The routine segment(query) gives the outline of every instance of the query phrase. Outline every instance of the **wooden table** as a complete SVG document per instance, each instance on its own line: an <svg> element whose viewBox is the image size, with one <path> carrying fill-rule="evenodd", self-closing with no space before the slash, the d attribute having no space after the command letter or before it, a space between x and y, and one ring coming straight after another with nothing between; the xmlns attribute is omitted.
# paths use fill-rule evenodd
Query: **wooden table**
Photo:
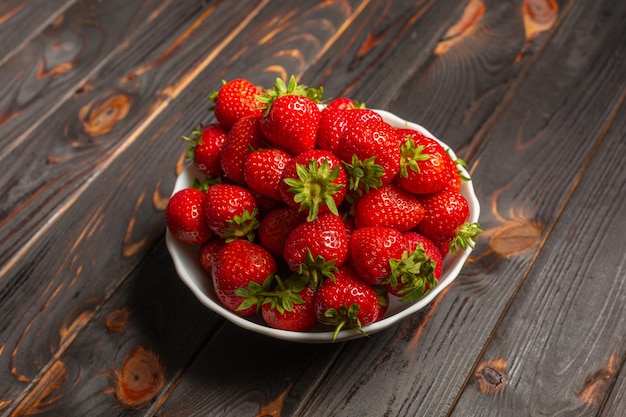
<svg viewBox="0 0 626 417"><path fill-rule="evenodd" d="M566 416L626 416L626 169L626 1L618 0L269 1L127 0L2 0L0 10L0 414L60 416ZM180 139L201 121L211 122L207 96L225 80L243 76L264 87L291 73L310 86L324 85L328 97L345 95L424 125L467 160L482 209L480 221L485 231L458 279L427 308L379 334L349 342L311 345L275 340L240 329L203 306L179 280L165 246L164 209L183 160L185 145Z"/></svg>

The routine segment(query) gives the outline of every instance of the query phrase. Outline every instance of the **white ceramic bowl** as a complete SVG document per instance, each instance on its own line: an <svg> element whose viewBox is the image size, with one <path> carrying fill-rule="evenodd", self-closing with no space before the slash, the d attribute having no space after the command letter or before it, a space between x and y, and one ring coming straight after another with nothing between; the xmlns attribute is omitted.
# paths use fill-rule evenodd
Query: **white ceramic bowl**
<svg viewBox="0 0 626 417"><path fill-rule="evenodd" d="M220 304L213 290L210 276L202 269L198 257L199 248L179 242L166 230L166 244L180 278L200 301L207 307L240 327L275 338L304 343L318 343L333 342L333 327L321 325L308 332L295 332L274 329L266 325L260 317L241 317L228 310ZM369 336L393 325L426 306L446 288L458 275L471 252L471 247L453 256L450 252L444 259L443 272L439 280L439 284L422 299L415 302L406 303L398 301L395 297L391 297L388 309L384 317L376 322L365 326L361 329ZM452 157L456 158L452 150L424 128L416 124L402 119L386 111L376 110L387 122L396 127L407 127L416 130L429 137L437 139L450 153ZM479 205L471 180L462 182L461 192L468 201L470 209L469 221L476 222L479 216ZM190 163L178 177L172 194L181 189L189 186L193 178L203 178ZM336 341L343 341L363 337L362 333L351 328L339 331ZM470 174L464 172L468 179Z"/></svg>

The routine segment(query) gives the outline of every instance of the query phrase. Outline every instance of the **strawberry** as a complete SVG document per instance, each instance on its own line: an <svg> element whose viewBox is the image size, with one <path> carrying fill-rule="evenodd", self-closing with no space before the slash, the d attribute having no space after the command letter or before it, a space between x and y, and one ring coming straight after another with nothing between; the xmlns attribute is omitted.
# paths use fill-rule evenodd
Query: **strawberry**
<svg viewBox="0 0 626 417"><path fill-rule="evenodd" d="M212 186L207 190L204 202L204 210L206 221L210 229L217 235L229 241L239 238L247 238L249 241L254 239L255 231L258 226L258 205L255 198L248 189L236 185L226 184L217 184Z"/></svg>
<svg viewBox="0 0 626 417"><path fill-rule="evenodd" d="M167 228L174 237L182 242L194 245L199 245L208 241L213 234L205 220L205 210L204 205L205 193L195 188L185 188L176 192L170 199L166 208L165 215L166 224Z"/></svg>
<svg viewBox="0 0 626 417"><path fill-rule="evenodd" d="M212 273L213 267L219 251L224 245L224 241L218 237L215 236L202 245L199 252L199 260L202 267L210 276Z"/></svg>
<svg viewBox="0 0 626 417"><path fill-rule="evenodd" d="M337 156L345 163L350 177L350 189L367 191L372 188L390 183L400 170L400 146L402 138L394 127L384 121L373 118L360 122L352 123L340 140L337 152Z"/></svg>
<svg viewBox="0 0 626 417"><path fill-rule="evenodd" d="M356 211L355 220L356 227L359 228L366 226L378 226L395 228L400 231L406 231L412 229L420 222L424 215L424 209L418 199L413 195L405 191L393 183L391 183L373 190L359 198L356 204L355 211Z"/></svg>
<svg viewBox="0 0 626 417"><path fill-rule="evenodd" d="M296 226L306 220L306 214L287 206L281 206L267 213L261 220L258 230L259 239L263 247L276 256L282 258L284 246L286 239Z"/></svg>
<svg viewBox="0 0 626 417"><path fill-rule="evenodd" d="M424 217L415 230L432 240L436 243L441 244L447 242L449 249L453 254L457 254L457 249L466 249L469 245L472 249L478 233L482 231L478 223L467 221L470 213L467 201L463 195L455 191L445 190L438 193L422 196L419 199L425 210ZM443 252L448 252L444 249L439 249Z"/></svg>
<svg viewBox="0 0 626 417"><path fill-rule="evenodd" d="M291 76L288 86L278 77L273 89L268 90L259 98L266 106L260 121L260 128L267 140L276 146L284 149L294 155L316 148L316 139L317 129L321 116L321 112L317 104L321 98L322 90L309 89L305 86L296 84L295 76Z"/></svg>
<svg viewBox="0 0 626 417"><path fill-rule="evenodd" d="M323 112L326 111L345 110L349 110L357 108L365 108L365 103L360 103L350 98L346 97L340 97L332 100L324 107Z"/></svg>
<svg viewBox="0 0 626 417"><path fill-rule="evenodd" d="M254 150L250 153L245 162L243 171L244 179L249 188L255 192L265 197L278 201L282 201L279 185L283 171L292 158L286 151L276 148Z"/></svg>
<svg viewBox="0 0 626 417"><path fill-rule="evenodd" d="M335 326L334 341L342 328L350 328L363 332L362 327L379 319L379 301L378 296L374 288L368 285L359 278L354 268L347 266L339 269L335 274L335 280L328 279L323 282L315 296L314 307L317 318L322 323Z"/></svg>
<svg viewBox="0 0 626 417"><path fill-rule="evenodd" d="M261 148L265 145L265 141L259 127L259 116L249 116L239 119L228 133L222 146L220 153L220 162L222 170L226 177L237 183L241 184L245 184L244 172L245 162L247 158L253 150Z"/></svg>
<svg viewBox="0 0 626 417"><path fill-rule="evenodd" d="M210 98L214 101L214 105L212 109L218 122L227 129L232 128L237 121L243 117L250 116L260 116L262 105L257 99L260 89L248 80L242 79L235 79L224 83L220 89L212 94Z"/></svg>
<svg viewBox="0 0 626 417"><path fill-rule="evenodd" d="M416 194L431 194L444 190L449 184L456 173L456 166L446 151L437 141L411 129L399 129L400 134L404 137L404 142L401 146L401 153L400 172L397 178L397 182L403 189Z"/></svg>
<svg viewBox="0 0 626 417"><path fill-rule="evenodd" d="M201 173L210 177L219 177L222 173L220 162L220 151L227 134L227 130L219 124L215 123L205 126L201 124L199 128L192 130L192 137L183 137L184 140L190 143L186 157L194 162L194 164Z"/></svg>
<svg viewBox="0 0 626 417"><path fill-rule="evenodd" d="M330 213L322 213L314 220L301 223L289 234L284 244L283 255L286 262L291 270L309 278L310 284L315 289L324 277L332 277L337 268L343 265L347 258L349 249L348 244L349 240L343 220L337 215Z"/></svg>
<svg viewBox="0 0 626 417"><path fill-rule="evenodd" d="M385 288L392 294L401 297L400 301L412 301L420 299L431 288L437 285L438 280L442 272L442 255L434 243L425 237L415 232L407 232L403 234L409 242L409 250L401 259L392 261L392 269L394 272Z"/></svg>
<svg viewBox="0 0 626 417"><path fill-rule="evenodd" d="M360 277L369 284L376 285L383 284L391 277L392 271L390 261L394 259L399 260L409 248L409 243L406 237L399 231L395 229L384 227L372 226L358 229L353 232L350 237L349 246L350 255L357 271Z"/></svg>
<svg viewBox="0 0 626 417"><path fill-rule="evenodd" d="M338 207L346 196L348 178L341 162L335 155L328 151L318 149L303 152L293 158L284 169L279 186L283 201L288 205L308 213L308 221L312 220L320 213L329 211L338 215Z"/></svg>
<svg viewBox="0 0 626 417"><path fill-rule="evenodd" d="M268 286L273 276L277 271L277 266L275 260L269 252L259 245L242 239L238 239L228 243L217 253L212 272L212 280L216 295L220 302L228 309L241 316L246 316L254 314L260 306L264 298L256 295L262 293Z"/></svg>
<svg viewBox="0 0 626 417"><path fill-rule="evenodd" d="M264 320L270 327L283 330L296 331L309 331L317 322L317 317L314 308L314 304L315 290L306 284L307 280L296 276L296 279L288 280L283 284L281 280L276 276L275 278L278 283L278 288L266 295L261 308L261 313Z"/></svg>

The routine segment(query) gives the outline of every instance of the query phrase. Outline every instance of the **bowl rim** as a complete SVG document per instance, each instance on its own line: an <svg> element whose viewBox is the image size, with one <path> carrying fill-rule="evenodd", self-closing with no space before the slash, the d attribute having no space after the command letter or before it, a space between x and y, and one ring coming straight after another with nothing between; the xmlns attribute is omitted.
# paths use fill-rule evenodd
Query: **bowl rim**
<svg viewBox="0 0 626 417"><path fill-rule="evenodd" d="M230 322L242 328L271 337L289 341L307 343L324 343L345 341L363 337L364 334L354 329L342 329L333 341L334 330L326 331L297 332L271 328L260 320L240 316L223 307L217 299L213 299L211 279L200 265L198 257L198 248L176 240L166 227L166 246L174 264L175 269L179 277L201 303ZM473 249L469 247L453 256L450 252L444 258L443 272L437 285L420 300L409 303L402 303L391 297L396 306L406 306L396 312L388 312L382 319L362 327L362 331L368 335L377 333L397 323L427 306L447 287L457 278ZM453 159L457 158L453 150L445 143L419 124L405 120L385 110L372 109L383 117L385 121L395 127L414 129L426 136L434 139L444 147ZM467 200L470 211L469 221L478 222L480 208L470 175L464 167L457 165L463 175L470 180L462 182L461 193ZM189 161L176 180L172 194L190 185L193 178L203 178Z"/></svg>

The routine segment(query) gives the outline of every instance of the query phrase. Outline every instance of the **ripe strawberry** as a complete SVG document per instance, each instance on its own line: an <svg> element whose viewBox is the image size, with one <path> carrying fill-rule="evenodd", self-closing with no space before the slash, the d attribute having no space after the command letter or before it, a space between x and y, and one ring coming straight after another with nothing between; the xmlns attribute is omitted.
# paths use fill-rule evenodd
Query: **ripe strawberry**
<svg viewBox="0 0 626 417"><path fill-rule="evenodd" d="M316 135L321 113L317 104L322 94L321 90L314 90L297 84L295 77L291 76L288 86L279 78L273 88L267 91L259 99L265 104L266 108L260 121L260 128L267 140L276 146L284 149L294 155L316 148Z"/></svg>
<svg viewBox="0 0 626 417"><path fill-rule="evenodd" d="M350 98L346 97L340 97L332 100L324 107L323 112L326 111L345 110L349 110L357 108L365 108L365 103L360 103Z"/></svg>
<svg viewBox="0 0 626 417"><path fill-rule="evenodd" d="M392 269L394 272L385 288L392 294L401 297L400 301L412 301L420 299L431 288L435 287L442 272L442 255L434 243L425 237L415 232L407 232L403 234L409 242L409 250L401 259L392 261Z"/></svg>
<svg viewBox="0 0 626 417"><path fill-rule="evenodd" d="M245 161L253 150L261 148L265 145L265 141L259 127L259 116L244 117L237 121L228 133L222 146L220 153L220 162L222 170L226 177L237 183L241 184L245 184L244 171Z"/></svg>
<svg viewBox="0 0 626 417"><path fill-rule="evenodd" d="M262 105L256 98L260 93L260 89L251 82L244 79L234 79L234 80L224 83L220 89L212 94L210 98L214 101L214 114L218 122L229 130L240 118L248 116L260 116Z"/></svg>
<svg viewBox="0 0 626 417"><path fill-rule="evenodd" d="M202 267L209 275L211 275L215 261L217 258L217 254L222 247L224 246L225 242L217 236L215 236L201 246L199 253L199 260Z"/></svg>
<svg viewBox="0 0 626 417"><path fill-rule="evenodd" d="M212 186L207 190L204 205L204 211L206 222L211 230L219 236L229 241L239 238L246 238L253 241L255 231L258 226L258 205L255 198L248 189L236 185L226 184L217 184Z"/></svg>
<svg viewBox="0 0 626 417"><path fill-rule="evenodd" d="M317 318L322 323L335 326L334 341L342 328L355 329L363 333L362 327L379 319L379 303L378 296L374 288L368 285L359 278L354 268L347 266L341 268L336 272L334 280L328 279L324 281L315 295L314 306Z"/></svg>
<svg viewBox="0 0 626 417"><path fill-rule="evenodd" d="M201 173L211 177L216 177L220 176L222 172L220 162L220 150L223 144L227 134L227 130L219 124L215 123L206 126L200 125L199 129L193 129L191 137L183 137L184 140L190 143L186 157L192 161L196 167Z"/></svg>
<svg viewBox="0 0 626 417"><path fill-rule="evenodd" d="M346 196L347 190L347 174L341 162L335 155L328 151L314 149L303 152L294 157L287 165L284 170L279 185L282 198L287 205L308 213L308 221L312 220L320 213L329 211L338 215L338 207Z"/></svg>
<svg viewBox="0 0 626 417"><path fill-rule="evenodd" d="M390 183L400 170L400 146L402 138L394 127L381 120L369 119L363 122L352 123L340 140L337 152L337 156L347 164L346 168L350 176L350 189L368 191L369 189Z"/></svg>
<svg viewBox="0 0 626 417"><path fill-rule="evenodd" d="M263 300L263 296L256 296L263 292L271 282L271 278L277 271L277 265L271 254L259 245L245 240L238 239L224 245L218 253L212 271L212 281L218 299L226 308L242 316L247 316L255 313Z"/></svg>
<svg viewBox="0 0 626 417"><path fill-rule="evenodd" d="M287 206L281 206L267 213L261 220L258 230L259 239L263 247L264 247L273 254L281 258L283 257L283 251L285 242L290 233L301 223L306 220L306 214Z"/></svg>
<svg viewBox="0 0 626 417"><path fill-rule="evenodd" d="M205 220L205 210L204 205L205 193L195 188L185 188L176 192L170 199L166 208L165 215L166 224L167 228L174 237L182 242L194 245L199 245L205 243L211 238L212 234Z"/></svg>
<svg viewBox="0 0 626 417"><path fill-rule="evenodd" d="M463 195L454 191L445 190L438 193L422 196L419 199L423 206L425 211L424 217L415 230L437 243L448 242L449 248L452 253L456 255L457 249L466 249L469 245L472 249L478 233L482 231L478 223L468 222L470 212L467 201Z"/></svg>
<svg viewBox="0 0 626 417"><path fill-rule="evenodd" d="M350 254L356 269L360 277L369 284L376 285L383 284L390 278L393 271L390 264L390 260L396 259L397 260L402 259L403 254L409 250L409 243L406 237L399 231L392 228L372 226L373 227L364 227L356 230L351 234L349 244Z"/></svg>
<svg viewBox="0 0 626 417"><path fill-rule="evenodd" d="M337 215L330 213L322 213L314 220L301 223L289 234L284 245L283 255L288 266L291 270L309 278L310 285L316 289L324 277L332 277L337 268L342 266L346 261L349 249L348 244L349 240L343 220Z"/></svg>
<svg viewBox="0 0 626 417"><path fill-rule="evenodd" d="M400 231L406 231L415 227L422 219L424 215L424 209L417 198L394 184L390 183L373 190L359 198L356 204L355 211L356 211L355 220L356 227L359 228L366 226L377 226L394 228Z"/></svg>
<svg viewBox="0 0 626 417"><path fill-rule="evenodd" d="M404 142L401 146L401 155L400 172L397 178L397 182L403 189L416 194L431 194L444 190L450 183L456 172L456 166L446 151L437 141L411 129L398 129L403 138Z"/></svg>
<svg viewBox="0 0 626 417"><path fill-rule="evenodd" d="M314 300L315 292L311 287L307 285L307 280L299 278L288 280L283 284L281 280L276 276L275 278L278 283L278 288L268 294L263 302L261 309L262 316L265 321L270 327L283 330L296 331L309 331L317 322L317 317L314 308Z"/></svg>
<svg viewBox="0 0 626 417"><path fill-rule="evenodd" d="M283 171L292 158L286 151L276 148L254 150L250 154L245 161L243 173L245 181L249 188L255 192L265 197L278 201L282 201L279 185Z"/></svg>

